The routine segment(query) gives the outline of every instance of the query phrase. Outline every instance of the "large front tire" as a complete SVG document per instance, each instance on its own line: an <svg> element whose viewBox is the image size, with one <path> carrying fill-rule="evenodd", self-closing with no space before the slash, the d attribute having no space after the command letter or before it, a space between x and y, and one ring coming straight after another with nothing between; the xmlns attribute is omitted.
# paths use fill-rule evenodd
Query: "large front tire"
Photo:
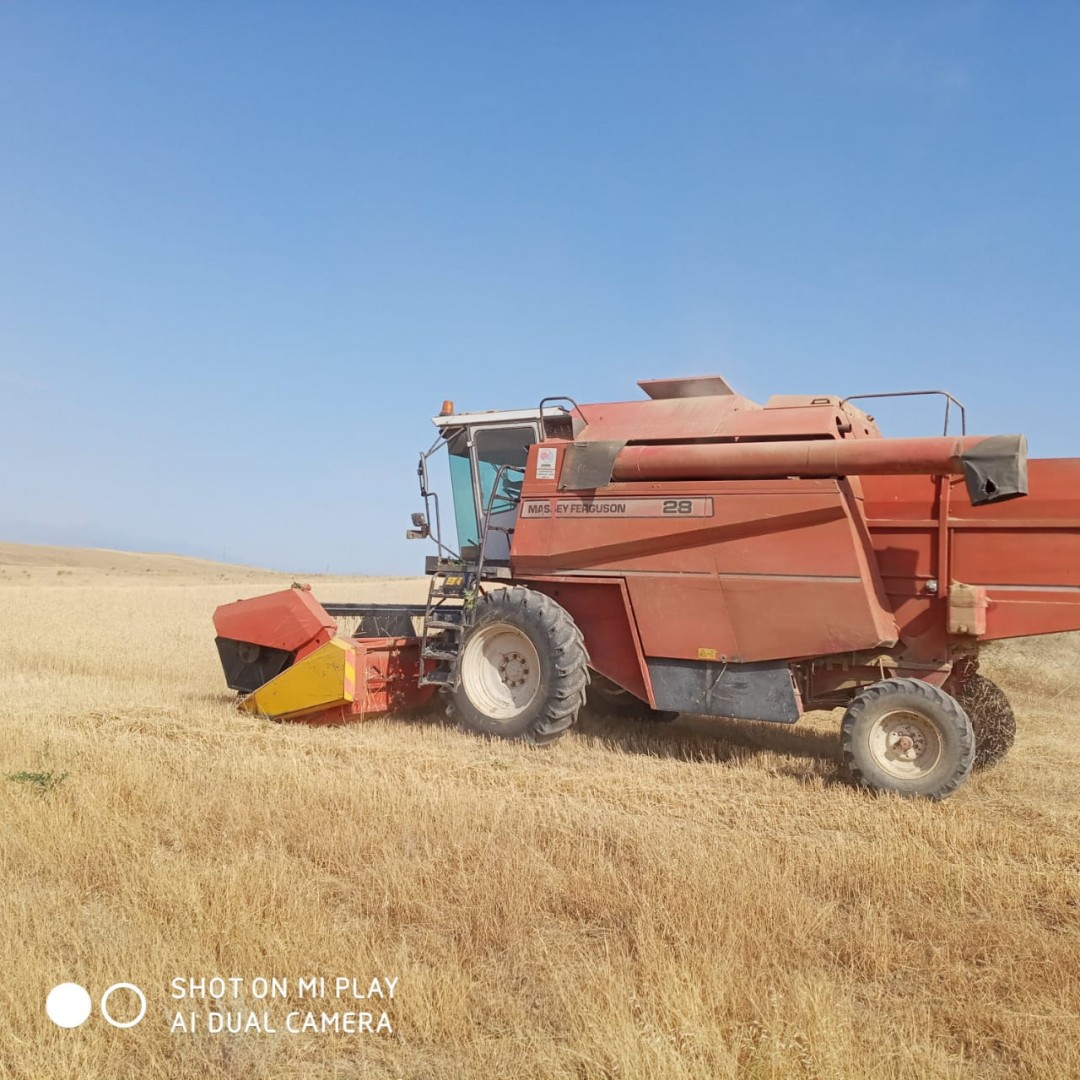
<svg viewBox="0 0 1080 1080"><path fill-rule="evenodd" d="M544 594L520 586L488 592L478 600L473 622L465 639L460 660L460 684L451 696L447 712L463 728L478 733L542 745L556 741L574 724L584 700L589 679L588 658L581 633L567 611Z"/></svg>
<svg viewBox="0 0 1080 1080"><path fill-rule="evenodd" d="M936 800L947 798L965 781L971 771L975 754L975 739L971 722L960 703L948 693L922 680L896 678L872 684L853 699L844 716L841 728L843 755L851 775L861 786L911 797L923 797Z"/></svg>

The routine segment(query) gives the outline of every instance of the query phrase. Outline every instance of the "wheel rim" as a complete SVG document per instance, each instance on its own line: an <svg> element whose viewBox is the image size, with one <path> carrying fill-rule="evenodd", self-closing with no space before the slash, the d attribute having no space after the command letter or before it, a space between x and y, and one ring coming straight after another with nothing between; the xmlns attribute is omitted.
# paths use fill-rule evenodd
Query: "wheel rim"
<svg viewBox="0 0 1080 1080"><path fill-rule="evenodd" d="M869 750L877 765L882 769L898 779L919 779L931 773L943 756L943 744L940 731L932 721L921 714L905 710L897 710L885 714L875 723L868 736Z"/></svg>
<svg viewBox="0 0 1080 1080"><path fill-rule="evenodd" d="M463 654L461 672L462 684L471 701L485 715L496 720L509 720L523 713L536 698L540 684L540 661L536 648L525 632L510 623L500 622L480 627L470 635Z"/></svg>

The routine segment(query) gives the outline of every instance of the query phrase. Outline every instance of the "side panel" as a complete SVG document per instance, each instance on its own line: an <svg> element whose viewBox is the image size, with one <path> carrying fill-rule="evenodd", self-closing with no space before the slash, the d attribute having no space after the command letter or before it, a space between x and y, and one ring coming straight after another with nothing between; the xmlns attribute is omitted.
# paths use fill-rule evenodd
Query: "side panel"
<svg viewBox="0 0 1080 1080"><path fill-rule="evenodd" d="M256 690L240 703L243 710L277 720L297 720L316 725L339 724L422 707L430 701L436 687L417 685L420 666L420 643L415 637L401 638L342 639L336 637Z"/></svg>
<svg viewBox="0 0 1080 1080"><path fill-rule="evenodd" d="M928 477L863 477L867 516L885 588L897 617L903 641L922 658L939 657L949 652L947 596L951 581L984 588L987 600L985 640L1080 629L1080 459L1033 459L1028 462L1029 495L1018 500L973 507L962 484L952 482L949 492L947 530L939 527L936 482Z"/></svg>
<svg viewBox="0 0 1080 1080"><path fill-rule="evenodd" d="M369 716L387 713L398 713L421 708L429 703L437 688L430 684L423 686L418 685L418 678L421 667L420 642L416 637L353 639L352 643L356 656L356 693L347 719L362 720Z"/></svg>
<svg viewBox="0 0 1080 1080"><path fill-rule="evenodd" d="M218 637L304 655L330 639L338 628L335 623L306 587L288 589L219 606L212 617Z"/></svg>
<svg viewBox="0 0 1080 1080"><path fill-rule="evenodd" d="M794 723L802 712L788 665L782 662L739 664L662 659L650 659L648 664L655 695L655 708L706 715L787 723Z"/></svg>
<svg viewBox="0 0 1080 1080"><path fill-rule="evenodd" d="M656 658L644 659L625 583L619 579L537 578L528 580L531 587L552 597L571 614L584 636L592 668L658 709L709 715L792 723L801 715L801 705L787 664L781 661L749 664Z"/></svg>
<svg viewBox="0 0 1080 1080"><path fill-rule="evenodd" d="M618 483L590 493L559 493L555 479L537 475L535 447L528 466L512 553L514 577L610 577L625 580L645 656L738 662L785 659L893 645L897 633L877 573L856 489L836 479Z"/></svg>
<svg viewBox="0 0 1080 1080"><path fill-rule="evenodd" d="M567 610L583 634L592 667L610 680L639 697L654 704L650 682L625 582L619 578L593 579L583 578L536 577L527 579L530 586L549 596Z"/></svg>
<svg viewBox="0 0 1080 1080"><path fill-rule="evenodd" d="M349 643L337 638L333 638L318 649L262 686L242 701L241 707L244 711L278 719L291 719L349 704L354 701L356 688L355 651Z"/></svg>
<svg viewBox="0 0 1080 1080"><path fill-rule="evenodd" d="M905 656L924 662L947 663L950 651L950 642L947 634L948 534L939 528L939 480L924 476L878 476L861 478L866 516L883 586L897 623ZM949 499L962 496L962 485L955 482L949 486ZM984 507L980 513L993 513L997 507Z"/></svg>

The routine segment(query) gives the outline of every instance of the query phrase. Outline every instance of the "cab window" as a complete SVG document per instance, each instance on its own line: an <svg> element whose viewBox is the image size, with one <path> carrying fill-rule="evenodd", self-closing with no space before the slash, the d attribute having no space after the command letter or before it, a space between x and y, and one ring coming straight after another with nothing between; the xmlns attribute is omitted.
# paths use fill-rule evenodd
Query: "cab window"
<svg viewBox="0 0 1080 1080"><path fill-rule="evenodd" d="M529 448L537 439L533 425L519 427L478 429L474 433L480 500L480 514L486 510L499 469L504 466L514 467L504 472L492 505L492 514L515 510L520 498L523 475Z"/></svg>

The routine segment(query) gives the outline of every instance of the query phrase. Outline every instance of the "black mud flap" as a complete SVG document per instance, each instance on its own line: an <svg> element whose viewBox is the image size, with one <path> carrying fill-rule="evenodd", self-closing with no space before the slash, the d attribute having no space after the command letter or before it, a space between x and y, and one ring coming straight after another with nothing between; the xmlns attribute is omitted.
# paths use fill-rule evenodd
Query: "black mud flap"
<svg viewBox="0 0 1080 1080"><path fill-rule="evenodd" d="M658 710L786 723L795 723L801 712L788 665L781 661L746 663L649 658L648 665Z"/></svg>

